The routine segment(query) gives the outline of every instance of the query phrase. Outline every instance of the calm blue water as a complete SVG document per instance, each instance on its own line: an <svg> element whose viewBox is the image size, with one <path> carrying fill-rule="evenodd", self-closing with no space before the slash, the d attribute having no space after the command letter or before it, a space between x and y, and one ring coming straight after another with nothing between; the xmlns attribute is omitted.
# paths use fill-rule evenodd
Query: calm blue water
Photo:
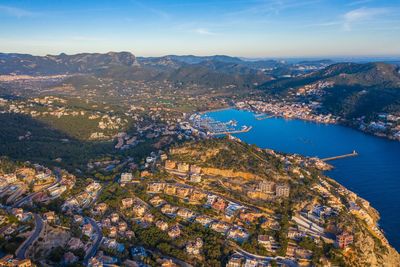
<svg viewBox="0 0 400 267"><path fill-rule="evenodd" d="M360 154L358 156L329 162L336 167L326 174L367 200L379 211L381 216L380 225L383 229L389 241L396 249L400 252L400 142L387 140L382 138L372 136L353 129L337 125L318 124L299 120L286 120L282 118L274 118L258 121L251 112L229 109L207 113L211 117L220 121L238 120L238 125L254 126L250 132L237 134L240 139L248 143L257 145L263 148L269 148L279 151L290 153L295 153L310 156L327 157L350 153L355 150Z"/></svg>

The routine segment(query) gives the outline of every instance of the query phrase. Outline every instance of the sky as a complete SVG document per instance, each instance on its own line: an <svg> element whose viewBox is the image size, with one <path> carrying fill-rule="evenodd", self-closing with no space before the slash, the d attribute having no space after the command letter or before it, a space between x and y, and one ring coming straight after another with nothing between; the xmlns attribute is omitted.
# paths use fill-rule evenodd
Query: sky
<svg viewBox="0 0 400 267"><path fill-rule="evenodd" d="M362 56L400 56L400 0L112 0L0 0L0 52L26 53L40 55L65 53L72 54L83 52L129 51L138 56L160 56L170 54L212 55L217 54L256 58Z"/></svg>

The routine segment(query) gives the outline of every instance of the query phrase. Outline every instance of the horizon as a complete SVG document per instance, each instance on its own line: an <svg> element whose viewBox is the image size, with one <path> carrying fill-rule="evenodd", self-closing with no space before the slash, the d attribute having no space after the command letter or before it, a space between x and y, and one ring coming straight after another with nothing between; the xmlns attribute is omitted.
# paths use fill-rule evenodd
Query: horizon
<svg viewBox="0 0 400 267"><path fill-rule="evenodd" d="M372 0L335 1L317 0L309 0L300 2L292 0L256 0L244 1L240 0L198 1L185 2L174 0L168 2L157 0L148 1L136 0L123 0L116 5L109 1L70 1L61 3L45 0L34 2L26 0L16 1L4 0L0 5L0 13L2 37L0 37L0 51L40 55L67 53L74 54L90 51L97 53L104 53L108 51L135 51L133 54L145 57L169 55L234 55L247 58L298 58L367 57L400 56L400 50L397 45L400 41L400 35L397 34L400 29L400 3L393 0L376 1Z"/></svg>
<svg viewBox="0 0 400 267"><path fill-rule="evenodd" d="M400 54L396 55L350 55L320 56L302 56L304 55L295 56L267 57L269 56L249 57L237 55L221 54L206 54L202 55L196 54L166 54L157 56L153 55L146 56L142 55L138 55L131 51L124 51L119 51L92 52L85 51L73 53L68 53L62 52L55 54L36 54L28 53L10 52L6 52L0 51L0 54L24 54L28 55L41 57L52 56L59 56L63 54L68 56L72 56L82 54L97 54L120 53L129 53L133 55L137 58L154 58L174 56L181 57L211 57L224 56L233 58L237 58L241 60L248 61L277 60L311 60L309 61L318 60L329 60L333 61L350 60L370 60L375 61L386 60L395 61L400 60Z"/></svg>

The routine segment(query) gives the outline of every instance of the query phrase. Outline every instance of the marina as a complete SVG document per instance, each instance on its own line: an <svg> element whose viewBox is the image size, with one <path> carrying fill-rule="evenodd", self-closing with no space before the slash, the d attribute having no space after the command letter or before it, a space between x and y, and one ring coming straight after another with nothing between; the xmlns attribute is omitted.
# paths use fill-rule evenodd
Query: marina
<svg viewBox="0 0 400 267"><path fill-rule="evenodd" d="M208 135L212 136L223 135L235 134L248 132L253 128L250 126L245 125L239 126L236 120L230 120L226 122L222 122L214 119L206 114L195 114L188 118L193 127L199 130L204 132Z"/></svg>

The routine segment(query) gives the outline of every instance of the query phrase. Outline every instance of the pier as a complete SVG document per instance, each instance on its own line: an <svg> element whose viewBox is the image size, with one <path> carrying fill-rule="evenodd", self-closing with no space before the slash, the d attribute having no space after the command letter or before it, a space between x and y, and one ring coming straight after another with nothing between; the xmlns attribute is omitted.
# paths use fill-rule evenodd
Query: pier
<svg viewBox="0 0 400 267"><path fill-rule="evenodd" d="M222 135L227 134L227 135L240 133L249 132L252 128L252 126L246 128L245 129L239 130L228 131L220 132L211 132L208 134L212 136L217 135Z"/></svg>
<svg viewBox="0 0 400 267"><path fill-rule="evenodd" d="M327 162L325 161L330 161L334 160L341 159L349 157L353 157L358 156L358 154L354 149L353 152L349 154L347 154L331 157L321 159L321 160Z"/></svg>
<svg viewBox="0 0 400 267"><path fill-rule="evenodd" d="M259 116L255 117L257 121L258 120L263 120L275 117L272 115L265 115L263 116Z"/></svg>

